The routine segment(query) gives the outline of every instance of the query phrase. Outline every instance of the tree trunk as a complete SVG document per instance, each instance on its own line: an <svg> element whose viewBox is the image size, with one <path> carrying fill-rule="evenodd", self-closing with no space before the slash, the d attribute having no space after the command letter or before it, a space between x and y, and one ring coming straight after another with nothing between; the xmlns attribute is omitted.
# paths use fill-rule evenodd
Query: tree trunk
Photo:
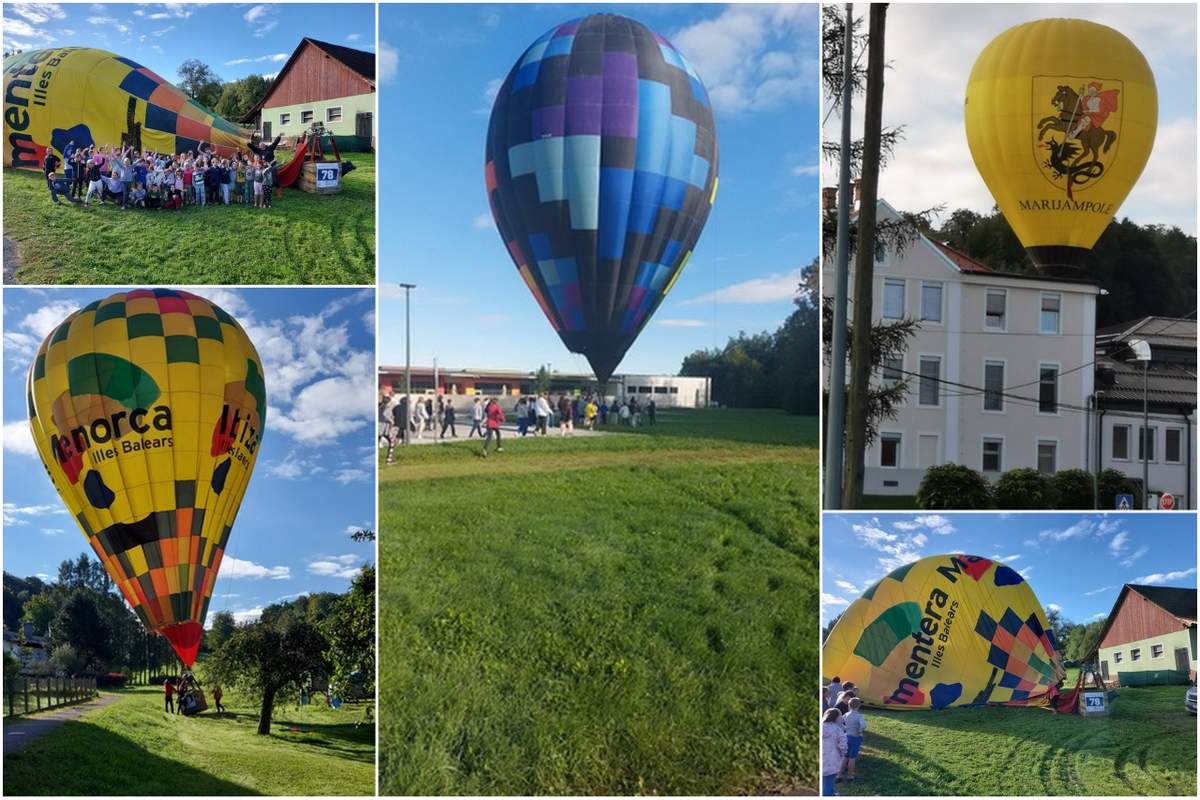
<svg viewBox="0 0 1200 800"><path fill-rule="evenodd" d="M268 735L270 732L270 728L276 690L272 688L264 690L257 733L259 735Z"/></svg>

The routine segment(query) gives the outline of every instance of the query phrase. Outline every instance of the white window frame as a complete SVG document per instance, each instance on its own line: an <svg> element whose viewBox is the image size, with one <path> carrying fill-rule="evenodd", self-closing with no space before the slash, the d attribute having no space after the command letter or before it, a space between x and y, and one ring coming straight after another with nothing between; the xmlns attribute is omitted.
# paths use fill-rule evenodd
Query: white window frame
<svg viewBox="0 0 1200 800"><path fill-rule="evenodd" d="M918 355L917 384L917 406L923 408L939 408L943 406L941 398L942 369L945 360L942 353L922 353ZM922 363L926 360L937 359L938 367L936 382L936 402L932 404L922 402L921 393L921 384L925 379L922 370Z"/></svg>
<svg viewBox="0 0 1200 800"><path fill-rule="evenodd" d="M1141 647L1137 648L1131 648L1130 653L1130 663L1140 661L1141 657Z"/></svg>
<svg viewBox="0 0 1200 800"><path fill-rule="evenodd" d="M1137 462L1159 463L1159 449L1157 439L1159 426L1151 423L1148 429L1148 437L1143 432L1146 428L1139 422L1136 427L1138 434ZM1143 446L1148 442L1149 448L1148 458L1144 458L1143 453Z"/></svg>
<svg viewBox="0 0 1200 800"><path fill-rule="evenodd" d="M283 113L282 111L279 115L279 125L282 127L290 124L291 112Z"/></svg>
<svg viewBox="0 0 1200 800"><path fill-rule="evenodd" d="M986 454L985 445L989 442L998 442L1000 445L1000 459L999 468L994 472L998 475L1005 471L1005 463L1007 447L1006 438L1004 435L989 434L984 433L981 437L980 462L980 471L986 475L993 471L987 470L984 465L984 459Z"/></svg>
<svg viewBox="0 0 1200 800"><path fill-rule="evenodd" d="M988 357L983 360L981 387L985 390L981 397L981 413L993 415L1007 415L1007 405L1003 390L1004 382L1007 378L1007 359L1001 358ZM987 369L989 365L999 365L1002 370L1000 410L986 408L987 398Z"/></svg>
<svg viewBox="0 0 1200 800"><path fill-rule="evenodd" d="M933 467L944 463L942 452L942 440L941 433L937 431L916 431L916 438L917 448L916 449L918 467L921 455L920 443L922 437L934 437L936 441Z"/></svg>
<svg viewBox="0 0 1200 800"><path fill-rule="evenodd" d="M1110 441L1110 459L1113 461L1126 462L1130 463L1133 449L1133 426L1128 423L1114 423L1111 428ZM1125 430L1125 457L1118 458L1115 454L1115 447L1113 446L1112 435L1119 429Z"/></svg>
<svg viewBox="0 0 1200 800"><path fill-rule="evenodd" d="M1113 651L1113 658L1114 664L1118 664L1122 663L1122 655L1120 651Z"/></svg>
<svg viewBox="0 0 1200 800"><path fill-rule="evenodd" d="M325 123L337 122L341 122L343 117L343 108L340 104L339 106L334 106L326 107L325 112ZM337 111L337 119L331 119L331 114L333 111Z"/></svg>
<svg viewBox="0 0 1200 800"><path fill-rule="evenodd" d="M1006 332L1008 319L1007 308L1007 289L998 287L985 287L984 320L984 331ZM995 326L990 323L987 307L988 305L988 297L993 294L1000 294L1004 299L1004 311L1000 326Z"/></svg>
<svg viewBox="0 0 1200 800"><path fill-rule="evenodd" d="M921 290L919 300L919 318L921 322L932 326L943 327L945 318L945 286L943 282L939 281L930 281L924 280L920 282ZM926 288L937 288L939 300L938 305L938 317L936 320L924 318L924 307L925 303L924 296Z"/></svg>
<svg viewBox="0 0 1200 800"><path fill-rule="evenodd" d="M1040 473L1040 449L1043 444L1054 444L1054 470L1048 473L1042 473L1049 476L1057 474L1060 465L1061 455L1061 446L1060 439L1056 437L1037 436L1035 439L1035 451L1034 468Z"/></svg>
<svg viewBox="0 0 1200 800"><path fill-rule="evenodd" d="M1184 447L1184 429L1180 427L1164 425L1163 432L1162 463L1167 464L1181 464ZM1178 434L1179 439L1178 446L1178 453L1179 457L1173 460L1168 459L1167 437L1170 432L1174 432Z"/></svg>
<svg viewBox="0 0 1200 800"><path fill-rule="evenodd" d="M1062 328L1063 304L1063 295L1059 292L1041 292L1039 299L1038 321L1039 333L1043 335L1060 335ZM1056 322L1056 329L1052 331L1044 330L1042 325L1043 303L1047 297L1053 297L1058 299L1058 308Z"/></svg>
<svg viewBox="0 0 1200 800"><path fill-rule="evenodd" d="M879 467L882 469L900 469L903 464L903 448L904 436L903 431L897 430L885 430L881 429L879 433ZM896 441L896 463L892 465L883 464L884 460L883 456L884 452L883 443L885 438L894 438Z"/></svg>
<svg viewBox="0 0 1200 800"><path fill-rule="evenodd" d="M1160 659L1165 657L1165 646L1161 643L1152 643L1150 653L1151 651L1150 659L1155 660ZM1156 647L1159 651L1157 655L1154 653Z"/></svg>
<svg viewBox="0 0 1200 800"><path fill-rule="evenodd" d="M904 319L907 308L907 283L905 279L901 278L885 278L883 282L882 290L881 319L898 320ZM900 316L890 316L888 313L888 290L889 286L894 287L899 286L900 290Z"/></svg>
<svg viewBox="0 0 1200 800"><path fill-rule="evenodd" d="M897 356L889 356L884 358L880 366L880 381L882 386L887 387L892 387L899 383L904 381L907 376L905 374L906 368L904 354ZM886 361L890 358L895 358L899 360L899 377L894 381L888 378L886 371L888 368Z"/></svg>
<svg viewBox="0 0 1200 800"><path fill-rule="evenodd" d="M313 109L302 109L300 112L300 123L306 125L311 124L315 118L315 113ZM309 115L308 120L305 120L305 114Z"/></svg>
<svg viewBox="0 0 1200 800"><path fill-rule="evenodd" d="M1037 371L1038 376L1036 385L1038 389L1038 404L1036 408L1036 413L1041 416L1052 417L1057 417L1061 415L1062 395L1061 379L1062 375L1062 368L1060 362L1039 361ZM1055 371L1055 394L1054 403L1055 411L1051 412L1041 411L1041 373L1044 368L1053 368Z"/></svg>

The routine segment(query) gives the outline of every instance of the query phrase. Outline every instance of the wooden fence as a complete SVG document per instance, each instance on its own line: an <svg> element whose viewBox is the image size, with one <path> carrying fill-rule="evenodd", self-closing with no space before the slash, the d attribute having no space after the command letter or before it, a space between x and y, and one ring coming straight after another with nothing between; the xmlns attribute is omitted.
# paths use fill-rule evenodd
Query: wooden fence
<svg viewBox="0 0 1200 800"><path fill-rule="evenodd" d="M65 706L91 699L97 695L95 678L40 677L17 676L4 682L4 715L9 716Z"/></svg>

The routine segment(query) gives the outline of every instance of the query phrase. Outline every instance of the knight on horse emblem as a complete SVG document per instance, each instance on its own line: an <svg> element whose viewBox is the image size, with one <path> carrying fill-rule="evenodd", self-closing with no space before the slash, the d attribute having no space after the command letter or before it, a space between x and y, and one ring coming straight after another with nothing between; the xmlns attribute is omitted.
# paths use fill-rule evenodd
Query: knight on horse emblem
<svg viewBox="0 0 1200 800"><path fill-rule="evenodd" d="M1068 198L1073 198L1073 193L1099 180L1116 156L1115 146L1119 136L1121 82L1090 78L1082 80L1068 76L1054 77L1039 76L1034 78L1033 94L1035 118L1046 111L1053 112L1038 119L1035 154L1040 170L1057 188L1065 189Z"/></svg>

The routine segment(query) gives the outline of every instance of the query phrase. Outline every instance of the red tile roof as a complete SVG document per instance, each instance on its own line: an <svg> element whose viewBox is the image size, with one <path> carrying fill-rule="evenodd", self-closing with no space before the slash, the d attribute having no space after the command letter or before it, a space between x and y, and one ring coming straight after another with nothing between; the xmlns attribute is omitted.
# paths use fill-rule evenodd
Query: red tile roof
<svg viewBox="0 0 1200 800"><path fill-rule="evenodd" d="M926 237L939 250L964 272L975 273L990 273L994 271L984 264L949 246L932 238Z"/></svg>

